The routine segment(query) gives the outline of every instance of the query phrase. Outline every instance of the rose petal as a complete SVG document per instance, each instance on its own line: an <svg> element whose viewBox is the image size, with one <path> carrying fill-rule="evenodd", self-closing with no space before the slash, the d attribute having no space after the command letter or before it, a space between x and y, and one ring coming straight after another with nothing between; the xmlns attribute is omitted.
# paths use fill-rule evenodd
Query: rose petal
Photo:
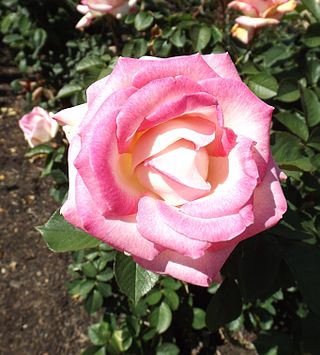
<svg viewBox="0 0 320 355"><path fill-rule="evenodd" d="M70 108L64 109L54 114L53 118L61 125L67 125L76 127L79 126L87 112L88 108L88 106L85 102L84 104L78 105Z"/></svg>
<svg viewBox="0 0 320 355"><path fill-rule="evenodd" d="M253 38L255 33L255 29L254 28L242 25L240 25L236 23L231 29L231 35L236 38L240 41L245 44L248 44Z"/></svg>
<svg viewBox="0 0 320 355"><path fill-rule="evenodd" d="M202 55L203 58L206 62L220 77L227 78L231 78L235 80L241 80L236 68L231 59L228 53L223 53L221 54L214 54Z"/></svg>
<svg viewBox="0 0 320 355"><path fill-rule="evenodd" d="M212 193L204 197L188 203L181 207L181 211L194 217L205 218L221 217L237 213L251 199L257 185L258 175L257 167L253 155L252 150L253 142L243 137L238 137L236 146L232 149L227 157L212 157L210 160L210 169L207 181L211 182L212 188Z"/></svg>
<svg viewBox="0 0 320 355"><path fill-rule="evenodd" d="M148 261L141 258L134 257L135 261L145 268L157 273L169 275L180 280L204 287L208 287L212 281L221 282L220 270L234 248L233 246L227 248L210 253L210 251L203 256L197 259L189 258L169 250L163 252L152 261Z"/></svg>
<svg viewBox="0 0 320 355"><path fill-rule="evenodd" d="M215 124L205 119L196 116L196 114L190 114L177 119L172 120L157 126L143 134L137 141L134 146L132 154L133 168L134 168L146 159L157 154L165 149L170 145L181 139L184 139L194 143L197 148L203 147L212 142L215 136Z"/></svg>
<svg viewBox="0 0 320 355"><path fill-rule="evenodd" d="M228 7L238 11L240 11L244 13L244 15L248 16L255 17L259 15L258 9L254 6L253 2L249 3L248 3L244 1L240 1L236 0L237 1L231 1L228 5Z"/></svg>
<svg viewBox="0 0 320 355"><path fill-rule="evenodd" d="M82 148L76 160L75 164L79 172L97 205L99 210L105 216L122 216L135 213L141 192L135 182L133 176L126 176L122 167L118 152L116 138L116 130L115 119L118 111L112 114L108 114L110 119L101 120L86 134L82 135ZM103 109L98 112L103 114ZM94 141L94 145L89 143Z"/></svg>
<svg viewBox="0 0 320 355"><path fill-rule="evenodd" d="M241 234L250 225L254 222L253 217L251 201L239 210L236 214L207 219L194 217L184 213L179 209L175 207L167 205L165 201L157 200L146 196L140 199L138 213L141 222L146 214L151 212L158 214L161 220L175 231L191 239L194 239L200 241L207 241L213 243L231 240Z"/></svg>
<svg viewBox="0 0 320 355"><path fill-rule="evenodd" d="M264 176L269 159L270 151L269 139L270 135L270 128L272 113L274 108L268 105L255 96L243 82L230 79L210 79L201 82L202 87L211 94L216 97L223 113L224 119L224 126L232 129L237 135L241 135L247 137L256 142L254 155L259 171L260 179Z"/></svg>
<svg viewBox="0 0 320 355"><path fill-rule="evenodd" d="M182 255L194 258L198 258L204 255L206 251L211 245L211 243L204 241L200 241L188 238L185 236L175 231L163 222L157 209L153 208L151 209L145 209L143 214L138 212L137 217L137 227L142 236L154 243L160 245L164 248L174 251Z"/></svg>
<svg viewBox="0 0 320 355"><path fill-rule="evenodd" d="M276 25L280 23L279 22L277 19L271 18L256 18L244 16L241 16L236 19L236 21L237 23L243 26L244 26L256 29L259 28L272 25Z"/></svg>
<svg viewBox="0 0 320 355"><path fill-rule="evenodd" d="M145 60L140 67L138 72L133 77L132 83L136 88L141 88L153 80L169 77L174 77L182 75L192 80L197 81L209 78L218 77L214 70L207 64L200 54L194 54L196 55L180 56L157 60L156 61L152 60L151 61Z"/></svg>
<svg viewBox="0 0 320 355"><path fill-rule="evenodd" d="M124 251L147 260L151 260L158 255L162 248L157 246L153 243L142 237L138 231L136 223L135 216L126 216L121 218L117 217L116 219L109 218L107 219L102 216L99 212L79 174L77 174L76 181L76 202L77 210L83 222L83 229L88 233L120 251Z"/></svg>
<svg viewBox="0 0 320 355"><path fill-rule="evenodd" d="M74 162L81 148L81 143L79 135L75 135L72 140L69 147L68 152L68 170L69 184L68 197L61 208L60 212L65 218L68 222L77 227L83 229L83 222L81 217L77 210L76 201L76 181L77 171L74 165Z"/></svg>
<svg viewBox="0 0 320 355"><path fill-rule="evenodd" d="M205 93L199 93L200 86L193 81L183 76L154 80L133 94L128 99L123 106L117 118L117 133L119 152L122 153L126 152L134 135L137 131L146 117L152 113L161 110L162 105L169 105L164 107L165 112L168 113L168 108L172 107L173 111L169 117L164 116L160 113L157 117L161 119L167 119L174 118L179 115L183 114L185 109L190 110L195 110L195 107L202 107L206 102L208 106L212 106L213 98ZM191 96L192 100L190 106L186 105L184 97L191 94L197 94L195 97ZM152 127L162 122L157 121L152 121ZM147 104L141 104L147 99ZM169 104L171 102L175 103L173 105Z"/></svg>

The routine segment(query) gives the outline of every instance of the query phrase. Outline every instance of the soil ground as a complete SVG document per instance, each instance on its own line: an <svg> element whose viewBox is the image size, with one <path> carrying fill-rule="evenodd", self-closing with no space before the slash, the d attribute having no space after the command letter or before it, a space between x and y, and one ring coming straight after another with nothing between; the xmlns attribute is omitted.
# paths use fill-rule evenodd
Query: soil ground
<svg viewBox="0 0 320 355"><path fill-rule="evenodd" d="M48 249L34 226L43 224L58 206L49 195L48 179L40 179L42 161L30 162L24 156L27 151L28 147L18 126L18 120L22 114L19 99L11 94L10 89L5 76L0 72L1 83L0 90L0 208L0 355L64 355L80 354L81 350L86 347L88 340L86 335L90 317L86 313L81 303L75 303L67 293L65 284L67 279L67 266L71 260L70 255L66 254L54 254ZM6 74L15 75L14 67L6 69Z"/></svg>

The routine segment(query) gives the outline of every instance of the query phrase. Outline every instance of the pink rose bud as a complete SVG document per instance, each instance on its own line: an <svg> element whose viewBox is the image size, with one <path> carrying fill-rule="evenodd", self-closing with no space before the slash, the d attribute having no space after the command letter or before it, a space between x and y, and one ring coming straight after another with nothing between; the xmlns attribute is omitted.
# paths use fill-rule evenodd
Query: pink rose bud
<svg viewBox="0 0 320 355"><path fill-rule="evenodd" d="M237 18L236 23L231 30L231 35L247 45L250 42L254 36L256 29L267 26L279 24L279 21L283 15L294 10L297 5L297 0L234 0L229 3L228 7L242 12L244 15Z"/></svg>
<svg viewBox="0 0 320 355"><path fill-rule="evenodd" d="M40 107L34 107L32 111L24 115L19 121L19 125L24 134L25 138L30 146L33 147L47 142L54 138L58 130L58 125L56 121L52 118L52 114L48 112Z"/></svg>
<svg viewBox="0 0 320 355"><path fill-rule="evenodd" d="M272 158L269 141L273 108L256 97L241 80L228 54L203 54L162 59L148 58L138 59L120 58L111 74L90 86L87 91L88 103L61 111L55 115L55 119L66 127L70 144L68 156L69 174L69 197L62 207L61 212L67 221L113 247L132 256L137 263L154 272L170 275L176 278L196 285L207 286L213 281L220 281L220 269L240 241L253 236L276 224L288 208L280 184L281 173Z"/></svg>
<svg viewBox="0 0 320 355"><path fill-rule="evenodd" d="M130 9L134 8L137 0L81 0L81 4L77 6L77 10L84 15L77 24L76 28L80 29L89 26L94 18L105 15L106 14L110 14L118 18L125 14L129 13Z"/></svg>

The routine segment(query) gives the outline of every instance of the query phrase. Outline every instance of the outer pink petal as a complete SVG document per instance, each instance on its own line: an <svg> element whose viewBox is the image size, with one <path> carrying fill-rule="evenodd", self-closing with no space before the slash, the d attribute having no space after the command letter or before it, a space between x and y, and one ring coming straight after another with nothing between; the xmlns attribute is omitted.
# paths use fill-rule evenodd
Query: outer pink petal
<svg viewBox="0 0 320 355"><path fill-rule="evenodd" d="M76 9L81 13L85 15L86 14L89 12L89 9L87 5L77 5Z"/></svg>
<svg viewBox="0 0 320 355"><path fill-rule="evenodd" d="M119 159L116 137L116 124L115 119L117 115L118 111L111 113L107 112L105 113L103 107L97 112L96 124L89 127L87 132L83 130L80 132L82 140L82 148L76 160L76 166L79 172L90 192L98 208L104 216L119 216L132 214L136 212L140 191L135 191L130 184L130 181L126 180L121 171L121 163ZM108 104L106 101L106 110L108 110Z"/></svg>
<svg viewBox="0 0 320 355"><path fill-rule="evenodd" d="M238 239L242 240L257 234L277 224L287 209L287 203L279 181L279 174L281 177L281 173L272 158L270 160L267 168L267 172L261 184L255 190L253 201L254 224L247 229Z"/></svg>
<svg viewBox="0 0 320 355"><path fill-rule="evenodd" d="M106 13L110 12L113 8L113 6L108 4L91 4L88 6L90 10L96 11L102 13Z"/></svg>
<svg viewBox="0 0 320 355"><path fill-rule="evenodd" d="M198 258L204 255L207 249L211 246L210 242L194 240L187 237L175 231L166 224L163 221L160 214L157 209L153 208L148 209L144 208L142 213L138 212L137 217L137 227L142 236L154 243L160 245L166 249L169 249L178 253L179 254L193 258Z"/></svg>
<svg viewBox="0 0 320 355"><path fill-rule="evenodd" d="M210 79L200 82L203 88L217 99L222 111L224 118L224 126L232 129L237 135L241 135L247 137L256 142L255 149L255 159L258 166L260 178L263 178L270 155L270 146L269 142L271 121L273 108L262 101L253 94L243 82L230 79Z"/></svg>
<svg viewBox="0 0 320 355"><path fill-rule="evenodd" d="M90 234L117 249L134 255L147 260L151 260L161 252L161 248L141 236L137 229L135 216L126 216L122 218L117 217L116 219L109 218L107 219L100 214L88 190L82 180L79 173L76 178L76 200L77 210L83 222L83 229Z"/></svg>
<svg viewBox="0 0 320 355"><path fill-rule="evenodd" d="M223 265L235 247L231 246L224 249L213 252L209 252L197 259L186 257L169 250L163 252L152 261L148 261L140 258L134 258L141 266L158 273L165 274L189 283L205 287L208 287L212 281L221 281L220 272Z"/></svg>
<svg viewBox="0 0 320 355"><path fill-rule="evenodd" d="M276 25L279 24L279 20L278 20L271 18L256 18L244 16L241 16L236 19L236 21L237 23L243 26L244 26L256 29L259 28L272 25Z"/></svg>
<svg viewBox="0 0 320 355"><path fill-rule="evenodd" d="M213 105L215 101L213 97L204 93L198 93L202 89L199 85L188 78L180 76L175 78L170 77L168 78L154 80L136 92L126 101L117 118L117 132L119 151L121 153L125 152L128 148L132 138L139 128L143 129L147 128L141 125L145 121L151 127L170 119L185 113ZM147 96L147 102L145 102Z"/></svg>
<svg viewBox="0 0 320 355"><path fill-rule="evenodd" d="M224 53L220 54L210 54L201 56L203 57L203 58L212 69L221 77L226 78L230 78L236 80L240 80L241 82L241 79L236 68L231 59L228 53Z"/></svg>
<svg viewBox="0 0 320 355"><path fill-rule="evenodd" d="M154 80L169 77L174 77L182 75L192 80L197 81L218 76L212 68L205 61L200 54L194 54L196 55L180 56L157 60L143 60L138 72L134 75L132 83L135 87L140 88Z"/></svg>
<svg viewBox="0 0 320 355"><path fill-rule="evenodd" d="M56 113L53 118L61 125L65 125L74 126L74 127L79 126L87 112L88 108L88 106L85 102L85 104L78 105L70 108L64 109Z"/></svg>
<svg viewBox="0 0 320 355"><path fill-rule="evenodd" d="M72 140L69 147L68 154L68 164L69 186L68 197L66 201L63 205L60 211L67 221L75 226L79 228L83 228L83 222L81 217L77 210L76 203L76 191L75 187L76 181L77 171L74 165L74 162L81 148L81 143L80 138L77 134Z"/></svg>
<svg viewBox="0 0 320 355"><path fill-rule="evenodd" d="M134 75L139 69L143 65L143 61L138 59L130 58L126 58L120 57L117 62L111 74L99 80L91 85L87 90L87 97L88 105L93 116L104 102L109 98L109 96L117 91L132 87L132 79Z"/></svg>
<svg viewBox="0 0 320 355"><path fill-rule="evenodd" d="M238 11L240 11L244 13L244 15L249 16L258 16L259 14L258 10L254 7L254 3L253 2L249 3L249 2L240 1L236 0L237 1L231 1L228 5L228 7Z"/></svg>
<svg viewBox="0 0 320 355"><path fill-rule="evenodd" d="M206 197L187 203L181 207L181 211L187 214L195 217L206 218L220 217L230 215L238 212L252 197L255 189L257 185L258 175L257 167L252 154L252 141L238 136L238 143L231 151L227 157L211 157L209 176L207 180L212 184L212 193Z"/></svg>
<svg viewBox="0 0 320 355"><path fill-rule="evenodd" d="M176 100L165 103L153 112L148 115L142 123L139 130L142 130L150 128L157 124L164 122L176 117L193 113L201 115L202 113L205 117L208 108L214 109L217 103L215 98L213 96L203 92L199 92L201 93L196 93L184 95Z"/></svg>
<svg viewBox="0 0 320 355"><path fill-rule="evenodd" d="M228 241L240 235L247 227L253 223L253 216L251 203L246 205L235 214L221 217L205 219L187 215L177 208L167 205L164 201L156 200L146 196L140 199L138 213L140 220L140 227L144 217L144 215L150 213L150 210L158 214L161 220L175 231L188 237L188 238L200 241L207 241L213 243L223 241ZM148 223L147 220L143 223Z"/></svg>
<svg viewBox="0 0 320 355"><path fill-rule="evenodd" d="M90 25L92 21L93 17L93 15L89 12L81 18L78 22L75 27L77 29L81 29Z"/></svg>

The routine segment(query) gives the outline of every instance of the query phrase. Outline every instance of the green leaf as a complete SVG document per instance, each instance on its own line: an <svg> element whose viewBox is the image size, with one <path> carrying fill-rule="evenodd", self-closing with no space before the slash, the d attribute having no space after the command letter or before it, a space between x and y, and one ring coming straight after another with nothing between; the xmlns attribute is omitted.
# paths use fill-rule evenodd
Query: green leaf
<svg viewBox="0 0 320 355"><path fill-rule="evenodd" d="M134 47L133 54L135 58L139 58L145 55L147 51L147 43L145 39L141 38L140 39L136 39L134 42Z"/></svg>
<svg viewBox="0 0 320 355"><path fill-rule="evenodd" d="M100 241L94 238L88 234L69 224L59 212L60 211L56 211L48 221L48 222L43 225L35 228L42 234L45 241L50 249L55 252L61 252L81 250L87 248L92 248L100 244Z"/></svg>
<svg viewBox="0 0 320 355"><path fill-rule="evenodd" d="M320 317L320 285L319 281L320 269L320 248L317 246L310 245L303 243L296 243L285 249L285 259L297 282L298 287L303 297L310 308L314 312Z"/></svg>
<svg viewBox="0 0 320 355"><path fill-rule="evenodd" d="M25 155L25 157L29 158L34 156L36 155L43 154L48 155L53 152L53 148L52 147L48 145L42 144L30 149Z"/></svg>
<svg viewBox="0 0 320 355"><path fill-rule="evenodd" d="M250 77L248 83L249 88L259 97L262 99L268 99L273 97L277 94L278 88L278 84L275 78L272 76L268 74L264 73L260 73L258 74Z"/></svg>
<svg viewBox="0 0 320 355"><path fill-rule="evenodd" d="M124 352L129 349L132 343L132 338L130 335L129 331L126 329L120 329L114 331L109 344L107 348L110 354L117 354L121 352Z"/></svg>
<svg viewBox="0 0 320 355"><path fill-rule="evenodd" d="M190 34L194 50L198 52L199 52L206 47L210 40L212 33L211 29L207 25L203 24L200 26L196 26L192 27Z"/></svg>
<svg viewBox="0 0 320 355"><path fill-rule="evenodd" d="M295 353L292 340L290 336L279 332L272 331L265 334L263 333L259 334L257 339L254 342L256 348L259 355L291 355Z"/></svg>
<svg viewBox="0 0 320 355"><path fill-rule="evenodd" d="M111 285L103 282L98 282L97 284L97 288L100 292L104 298L106 298L112 295L112 289Z"/></svg>
<svg viewBox="0 0 320 355"><path fill-rule="evenodd" d="M222 284L219 288L217 292L213 295L209 303L206 314L206 323L208 328L212 331L216 331L222 326L228 323L237 318L240 314L242 310L242 302L240 292L237 285L234 281L229 279L225 279Z"/></svg>
<svg viewBox="0 0 320 355"><path fill-rule="evenodd" d="M94 267L92 263L88 262L88 263L83 264L81 268L85 276L92 278L96 276L97 272L96 268Z"/></svg>
<svg viewBox="0 0 320 355"><path fill-rule="evenodd" d="M163 292L165 299L165 300L172 310L177 310L179 306L179 298L176 292L172 290L168 289L164 289Z"/></svg>
<svg viewBox="0 0 320 355"><path fill-rule="evenodd" d="M275 141L275 143L272 147L272 150L275 161L282 167L287 170L291 170L312 171L313 168L309 158L305 154L305 149L299 138L296 137L287 132L275 132L272 137Z"/></svg>
<svg viewBox="0 0 320 355"><path fill-rule="evenodd" d="M320 102L315 92L310 89L304 88L302 86L301 91L301 95L302 95L301 99L304 111L305 112L308 124L311 127L313 127L320 123Z"/></svg>
<svg viewBox="0 0 320 355"><path fill-rule="evenodd" d="M79 92L83 89L81 85L80 84L76 84L70 83L71 84L67 84L60 89L56 97L58 99L64 98L75 94Z"/></svg>
<svg viewBox="0 0 320 355"><path fill-rule="evenodd" d="M288 112L280 112L275 115L276 119L286 127L293 133L305 141L307 141L309 136L308 126L304 117L298 114L292 114Z"/></svg>
<svg viewBox="0 0 320 355"><path fill-rule="evenodd" d="M309 61L307 65L307 71L306 76L309 84L313 86L315 86L319 80L320 78L320 60L317 60L313 59Z"/></svg>
<svg viewBox="0 0 320 355"><path fill-rule="evenodd" d="M206 314L204 310L200 308L195 308L197 307L193 308L193 317L192 328L196 330L198 330L202 329L206 327Z"/></svg>
<svg viewBox="0 0 320 355"><path fill-rule="evenodd" d="M116 280L121 291L126 295L136 304L137 304L141 297L150 291L154 286L158 280L159 275L153 273L149 271L144 269L134 262L132 258L121 253L118 253L115 260L115 274Z"/></svg>
<svg viewBox="0 0 320 355"><path fill-rule="evenodd" d="M145 301L148 305L155 305L160 302L160 301L162 297L162 293L158 290L154 290L156 291L152 291L146 296Z"/></svg>
<svg viewBox="0 0 320 355"><path fill-rule="evenodd" d="M249 301L261 297L269 296L268 292L272 291L272 287L278 277L281 259L279 246L277 240L271 236L265 237L260 236L259 238L251 238L247 240L239 246L237 258L237 264L239 283L239 287L244 298Z"/></svg>
<svg viewBox="0 0 320 355"><path fill-rule="evenodd" d="M320 5L318 0L302 0L302 2L307 9L314 15L316 19L320 22Z"/></svg>
<svg viewBox="0 0 320 355"><path fill-rule="evenodd" d="M76 280L70 283L69 286L69 293L74 296L79 296L83 299L85 299L90 292L91 292L95 285L95 282L92 280L82 279L84 280Z"/></svg>
<svg viewBox="0 0 320 355"><path fill-rule="evenodd" d="M272 67L271 66L279 61L284 60L290 57L291 55L291 47L285 45L279 44L273 46L269 49L260 55L263 57L264 65L268 67Z"/></svg>
<svg viewBox="0 0 320 355"><path fill-rule="evenodd" d="M99 322L101 323L94 324L89 327L88 332L89 337L91 341L94 345L103 345L107 343L108 339L111 335L110 326L107 322Z"/></svg>
<svg viewBox="0 0 320 355"><path fill-rule="evenodd" d="M320 25L318 24L313 24L308 27L305 37L302 40L308 47L313 48L318 48L320 45Z"/></svg>
<svg viewBox="0 0 320 355"><path fill-rule="evenodd" d="M180 352L180 350L175 344L171 343L163 343L163 344L158 346L156 349L156 355L178 355Z"/></svg>
<svg viewBox="0 0 320 355"><path fill-rule="evenodd" d="M149 13L145 12L141 12L137 14L134 21L134 25L137 31L142 31L146 29L152 25L154 19L153 18Z"/></svg>
<svg viewBox="0 0 320 355"><path fill-rule="evenodd" d="M186 37L184 33L181 29L182 28L177 28L174 32L172 36L170 38L171 43L175 46L179 48L185 47L184 46L186 42Z"/></svg>
<svg viewBox="0 0 320 355"><path fill-rule="evenodd" d="M161 334L165 332L170 326L172 319L172 313L170 307L164 302L162 302L159 307L156 307L150 315L149 319L150 325L151 327L155 328L158 333Z"/></svg>
<svg viewBox="0 0 320 355"><path fill-rule="evenodd" d="M279 101L286 102L293 102L297 101L300 97L300 92L298 87L296 83L292 81L288 80L286 80L281 83L279 88L277 97L275 99Z"/></svg>
<svg viewBox="0 0 320 355"><path fill-rule="evenodd" d="M108 267L109 268L107 268L102 272L97 275L96 278L99 281L106 282L112 279L114 275L114 273L112 269Z"/></svg>
<svg viewBox="0 0 320 355"><path fill-rule="evenodd" d="M96 289L95 288L91 294L90 294L85 303L85 307L86 311L90 314L94 313L102 307L103 303L103 297L100 292Z"/></svg>
<svg viewBox="0 0 320 355"><path fill-rule="evenodd" d="M89 56L91 57L86 57L81 60L76 66L76 71L80 72L85 71L93 67L100 66L104 64L104 62L99 58L101 57L93 56Z"/></svg>
<svg viewBox="0 0 320 355"><path fill-rule="evenodd" d="M181 288L182 284L181 282L170 277L163 277L161 280L161 284L166 288L168 288L176 291L177 290L180 288Z"/></svg>
<svg viewBox="0 0 320 355"><path fill-rule="evenodd" d="M317 354L319 353L320 345L320 318L316 316L313 312L309 312L309 313L306 318L305 317L302 321L302 331L303 349L302 353L305 354Z"/></svg>
<svg viewBox="0 0 320 355"><path fill-rule="evenodd" d="M47 38L47 34L45 30L41 28L37 28L34 33L33 36L33 41L37 49L39 49L44 45Z"/></svg>

